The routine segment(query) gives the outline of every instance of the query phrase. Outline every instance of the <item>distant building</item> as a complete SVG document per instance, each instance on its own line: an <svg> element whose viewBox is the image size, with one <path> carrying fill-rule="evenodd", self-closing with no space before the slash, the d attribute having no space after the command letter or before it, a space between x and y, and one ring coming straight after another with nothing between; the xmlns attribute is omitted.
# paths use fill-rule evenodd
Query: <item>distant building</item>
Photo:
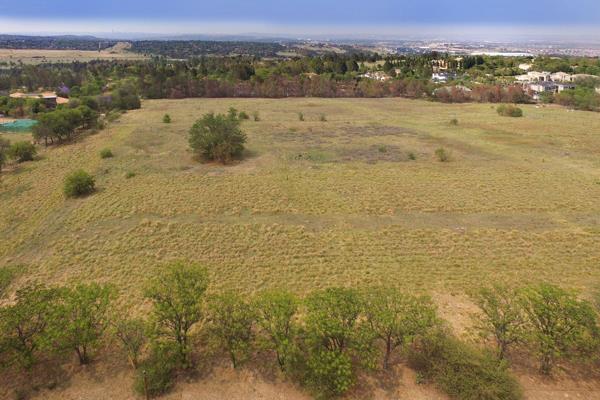
<svg viewBox="0 0 600 400"><path fill-rule="evenodd" d="M524 71L528 71L532 68L532 64L523 63L518 66L519 68L520 69Z"/></svg>
<svg viewBox="0 0 600 400"><path fill-rule="evenodd" d="M385 73L381 71L377 71L375 72L368 72L364 74L360 75L360 77L381 81L386 81L391 79L391 77Z"/></svg>
<svg viewBox="0 0 600 400"><path fill-rule="evenodd" d="M456 73L450 72L433 72L431 80L438 83L444 83L456 78Z"/></svg>
<svg viewBox="0 0 600 400"><path fill-rule="evenodd" d="M541 82L531 83L526 86L529 91L533 93L533 97L535 100L539 100L541 94L546 93L559 93L565 90L574 89L576 85L566 82L559 82L543 81L539 81Z"/></svg>
<svg viewBox="0 0 600 400"><path fill-rule="evenodd" d="M41 99L44 103L47 108L56 108L57 104L57 100L58 96L54 92L32 93L27 93L18 92L10 94L10 98L33 99Z"/></svg>

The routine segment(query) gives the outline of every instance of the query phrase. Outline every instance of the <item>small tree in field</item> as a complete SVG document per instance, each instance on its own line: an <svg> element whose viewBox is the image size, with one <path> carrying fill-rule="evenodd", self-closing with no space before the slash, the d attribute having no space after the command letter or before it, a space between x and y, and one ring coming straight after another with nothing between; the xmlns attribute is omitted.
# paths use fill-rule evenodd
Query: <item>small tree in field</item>
<svg viewBox="0 0 600 400"><path fill-rule="evenodd" d="M95 181L93 177L86 172L82 170L77 170L72 173L65 178L64 186L63 190L66 197L81 197L92 193L95 189Z"/></svg>
<svg viewBox="0 0 600 400"><path fill-rule="evenodd" d="M396 348L409 344L417 337L425 334L438 324L435 307L430 300L424 297L418 297L405 294L394 288L376 288L367 290L363 295L366 318L375 336L384 343L385 349L383 363L383 368L388 370L391 354Z"/></svg>
<svg viewBox="0 0 600 400"><path fill-rule="evenodd" d="M38 285L18 290L14 305L0 307L0 348L13 355L13 359L24 368L30 368L35 362L37 353L44 345L54 299L56 298L56 291Z"/></svg>
<svg viewBox="0 0 600 400"><path fill-rule="evenodd" d="M206 160L213 160L226 164L242 154L246 140L246 135L240 130L240 121L237 116L237 112L233 108L228 115L210 113L206 114L193 125L189 133L189 142L192 149L197 155Z"/></svg>
<svg viewBox="0 0 600 400"><path fill-rule="evenodd" d="M152 301L153 305L152 315L154 327L154 332L158 338L175 344L179 355L180 361L186 368L191 365L190 354L190 332L195 325L204 319L204 315L202 311L203 296L208 286L208 271L201 265L178 262L165 267L161 274L150 281L145 291L146 297Z"/></svg>
<svg viewBox="0 0 600 400"><path fill-rule="evenodd" d="M294 350L295 346L294 340L296 335L296 329L293 321L298 309L298 301L294 295L288 292L282 291L271 291L260 294L255 303L255 307L257 315L257 323L262 333L266 336L266 340L269 348L275 352L280 369L284 370Z"/></svg>
<svg viewBox="0 0 600 400"><path fill-rule="evenodd" d="M231 292L228 292L217 296L210 302L210 317L212 329L215 337L229 355L234 369L238 367L240 363L244 361L249 353L253 336L252 327L255 320L255 315L252 306L239 295Z"/></svg>
<svg viewBox="0 0 600 400"><path fill-rule="evenodd" d="M525 288L523 302L528 321L528 339L535 346L540 358L540 368L542 373L549 375L557 360L586 345L585 341L590 337L596 326L596 316L591 305L578 299L575 294L552 285L546 284Z"/></svg>
<svg viewBox="0 0 600 400"><path fill-rule="evenodd" d="M484 339L492 337L496 345L498 358L503 360L509 347L510 346L522 340L524 336L525 315L520 300L520 296L519 291L507 288L506 286L497 285L487 288L482 288L473 295L473 298L480 311L476 316L476 328Z"/></svg>
<svg viewBox="0 0 600 400"><path fill-rule="evenodd" d="M30 142L26 141L20 141L14 143L10 145L7 152L9 157L15 160L20 163L27 161L32 161L37 153L35 145Z"/></svg>
<svg viewBox="0 0 600 400"><path fill-rule="evenodd" d="M111 287L95 284L80 285L62 290L59 301L52 316L51 329L51 338L57 349L74 350L81 365L86 364L90 362L90 353L101 341L109 322L108 314L113 292Z"/></svg>

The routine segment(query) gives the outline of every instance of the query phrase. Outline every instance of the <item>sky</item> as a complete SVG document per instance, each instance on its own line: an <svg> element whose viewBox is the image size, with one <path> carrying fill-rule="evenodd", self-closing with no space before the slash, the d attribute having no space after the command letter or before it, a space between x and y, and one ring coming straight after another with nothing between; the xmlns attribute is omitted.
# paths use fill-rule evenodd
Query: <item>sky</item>
<svg viewBox="0 0 600 400"><path fill-rule="evenodd" d="M422 34L484 35L531 34L576 37L583 33L600 36L600 0L371 0L286 0L101 0L19 0L0 0L0 33L69 33L138 32L168 34L242 34L246 33L300 35L344 35L401 36L418 31Z"/></svg>

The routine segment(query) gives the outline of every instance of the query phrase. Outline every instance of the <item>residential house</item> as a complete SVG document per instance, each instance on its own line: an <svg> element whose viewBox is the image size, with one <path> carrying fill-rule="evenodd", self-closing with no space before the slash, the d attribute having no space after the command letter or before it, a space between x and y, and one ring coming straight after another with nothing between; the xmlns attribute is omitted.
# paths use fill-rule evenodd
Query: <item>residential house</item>
<svg viewBox="0 0 600 400"><path fill-rule="evenodd" d="M452 79L455 79L457 76L457 74L452 72L433 72L431 80L438 83L443 83L447 82Z"/></svg>

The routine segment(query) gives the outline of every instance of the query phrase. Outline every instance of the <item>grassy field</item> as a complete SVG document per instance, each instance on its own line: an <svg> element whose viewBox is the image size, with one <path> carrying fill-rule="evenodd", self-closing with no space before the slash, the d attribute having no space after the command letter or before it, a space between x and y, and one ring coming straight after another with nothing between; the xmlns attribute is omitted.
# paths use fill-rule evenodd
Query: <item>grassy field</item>
<svg viewBox="0 0 600 400"><path fill-rule="evenodd" d="M112 282L119 288L124 302L139 298L141 283L166 261L182 259L205 263L210 269L215 288L235 288L247 292L282 286L299 292L334 285L359 285L389 283L410 289L457 293L491 282L525 283L544 280L586 290L600 284L600 119L597 114L556 108L524 107L524 118L501 118L489 104L450 105L399 99L287 99L283 100L191 99L166 101L145 101L141 110L130 112L103 131L72 144L41 151L41 159L1 174L0 189L0 265L23 265L24 272L15 285L34 280L50 283L85 281ZM225 112L231 106L249 113L260 111L260 121L243 122L248 136L247 156L241 163L227 167L196 162L188 151L187 132L195 120L208 111ZM65 200L61 184L67 172L81 167L95 174L99 192L81 200ZM439 162L433 153L441 146L450 152L450 162ZM116 157L101 160L99 150L109 147ZM170 125L160 122L166 112L174 119ZM297 112L304 112L305 122L299 121ZM456 127L449 123L454 117L460 121ZM322 113L328 121L318 121Z"/></svg>

